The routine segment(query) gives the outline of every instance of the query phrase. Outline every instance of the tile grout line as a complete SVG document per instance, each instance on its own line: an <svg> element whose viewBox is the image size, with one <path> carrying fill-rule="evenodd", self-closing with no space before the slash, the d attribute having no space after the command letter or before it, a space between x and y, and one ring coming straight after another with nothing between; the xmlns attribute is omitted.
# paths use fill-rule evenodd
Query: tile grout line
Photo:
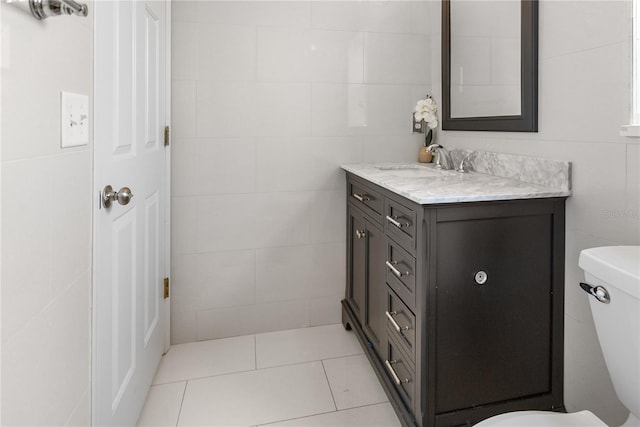
<svg viewBox="0 0 640 427"><path fill-rule="evenodd" d="M252 372L257 369L242 369L241 370L225 372L216 374L208 375L177 379L177 380L160 383L152 384L154 386L169 384L173 384L185 381L190 381L203 379L217 377L221 376L238 374L243 373Z"/></svg>
<svg viewBox="0 0 640 427"><path fill-rule="evenodd" d="M352 354L346 354L338 356L327 357L323 358L306 360L296 362L292 362L281 364L274 365L270 366L266 366L259 369L268 369L296 365L317 362L321 362L327 360L338 359L344 357L350 357L359 355L364 353L356 353Z"/></svg>
<svg viewBox="0 0 640 427"><path fill-rule="evenodd" d="M325 378L331 394L334 405L335 410L334 412L338 410L337 404L335 398L333 390L327 374L325 365L323 360L319 360L322 366Z"/></svg>
<svg viewBox="0 0 640 427"><path fill-rule="evenodd" d="M358 353L350 354L347 354L339 356L328 357L320 359L322 361L334 360L337 359L349 357L353 357L361 355L366 355L362 352Z"/></svg>
<svg viewBox="0 0 640 427"><path fill-rule="evenodd" d="M259 424L254 427L265 427L278 423L286 422L314 417L322 415L330 414L335 413L340 411L333 411L321 412L319 413L297 417L284 419L280 420L272 421L268 423L264 424Z"/></svg>
<svg viewBox="0 0 640 427"><path fill-rule="evenodd" d="M195 377L178 379L178 380L161 383L153 384L153 386L163 385L168 384L173 384L185 381L191 381L224 376L233 375L258 371L281 368L286 367L313 363L317 362L321 362L324 360L331 360L340 358L345 357L349 357L356 356L363 353L358 353L356 354L347 354L342 356L338 356L330 357L323 359L315 359L304 361L272 366L267 366L259 368L251 369L246 369L235 371L221 373L217 374Z"/></svg>
<svg viewBox="0 0 640 427"><path fill-rule="evenodd" d="M178 412L178 416L176 420L175 426L177 427L180 419L183 405L186 394L186 390L188 383L189 380L186 380L183 392L183 395L180 403L180 407Z"/></svg>
<svg viewBox="0 0 640 427"><path fill-rule="evenodd" d="M265 427L277 423L286 422L305 419L334 413L344 412L352 410L383 405L388 404L390 405L390 403L387 399L387 401L356 406L337 410L333 411L323 412L311 415L307 415L299 417L290 418L271 422L266 424L259 424L255 427Z"/></svg>

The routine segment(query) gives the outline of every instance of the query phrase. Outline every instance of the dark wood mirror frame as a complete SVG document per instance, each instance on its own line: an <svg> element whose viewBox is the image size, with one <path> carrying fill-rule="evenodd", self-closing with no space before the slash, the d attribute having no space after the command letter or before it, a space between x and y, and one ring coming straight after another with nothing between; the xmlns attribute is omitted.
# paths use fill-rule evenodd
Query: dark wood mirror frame
<svg viewBox="0 0 640 427"><path fill-rule="evenodd" d="M466 117L451 118L451 99L450 95L451 67L451 39L450 0L442 0L442 92L443 100L442 130L531 132L537 132L538 126L538 0L521 0L521 115L508 116Z"/></svg>

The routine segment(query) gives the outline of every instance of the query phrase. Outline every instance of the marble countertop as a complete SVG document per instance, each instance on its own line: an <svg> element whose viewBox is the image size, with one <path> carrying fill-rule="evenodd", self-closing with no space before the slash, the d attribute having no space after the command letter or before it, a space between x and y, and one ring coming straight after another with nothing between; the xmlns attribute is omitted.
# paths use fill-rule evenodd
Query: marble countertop
<svg viewBox="0 0 640 427"><path fill-rule="evenodd" d="M483 201L562 197L570 196L571 192L568 188L555 188L533 183L476 172L459 173L453 170L438 170L432 164L410 163L375 163L373 164L355 164L341 165L342 169L420 204L430 204Z"/></svg>

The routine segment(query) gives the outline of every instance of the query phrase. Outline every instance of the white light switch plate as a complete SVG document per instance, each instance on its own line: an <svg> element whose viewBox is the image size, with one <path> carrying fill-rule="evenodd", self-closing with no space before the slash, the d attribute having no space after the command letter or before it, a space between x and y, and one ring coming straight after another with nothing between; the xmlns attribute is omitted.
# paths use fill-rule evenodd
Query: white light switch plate
<svg viewBox="0 0 640 427"><path fill-rule="evenodd" d="M61 134L61 148L85 145L89 143L89 96L66 92L61 92L61 118L60 122Z"/></svg>

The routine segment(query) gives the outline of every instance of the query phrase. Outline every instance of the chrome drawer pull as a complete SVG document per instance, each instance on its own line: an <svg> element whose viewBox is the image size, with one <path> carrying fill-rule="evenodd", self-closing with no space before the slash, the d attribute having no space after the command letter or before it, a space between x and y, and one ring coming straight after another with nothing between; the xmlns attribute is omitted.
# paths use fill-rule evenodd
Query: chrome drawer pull
<svg viewBox="0 0 640 427"><path fill-rule="evenodd" d="M411 224L408 222L400 223L402 222L397 221L398 217L392 217L387 215L386 218L386 220L398 228L400 228L401 229L405 227L409 227Z"/></svg>
<svg viewBox="0 0 640 427"><path fill-rule="evenodd" d="M397 361L396 360L388 361L390 360L385 360L385 364L390 374L392 375L394 383L398 386L402 385L401 384L410 382L410 380L409 379L405 379L401 380L391 365L397 363Z"/></svg>
<svg viewBox="0 0 640 427"><path fill-rule="evenodd" d="M366 202L371 200L371 199L368 195L364 194L361 194L353 193L352 196L361 202Z"/></svg>
<svg viewBox="0 0 640 427"><path fill-rule="evenodd" d="M398 263L397 261L386 261L386 266L399 278L400 278L411 275L409 271L402 272L395 267Z"/></svg>
<svg viewBox="0 0 640 427"><path fill-rule="evenodd" d="M396 310L391 312L387 311L385 312L387 319L391 322L395 329L398 333L402 333L402 331L410 330L409 326L406 326L402 327L397 323L393 317L393 316L397 314Z"/></svg>

